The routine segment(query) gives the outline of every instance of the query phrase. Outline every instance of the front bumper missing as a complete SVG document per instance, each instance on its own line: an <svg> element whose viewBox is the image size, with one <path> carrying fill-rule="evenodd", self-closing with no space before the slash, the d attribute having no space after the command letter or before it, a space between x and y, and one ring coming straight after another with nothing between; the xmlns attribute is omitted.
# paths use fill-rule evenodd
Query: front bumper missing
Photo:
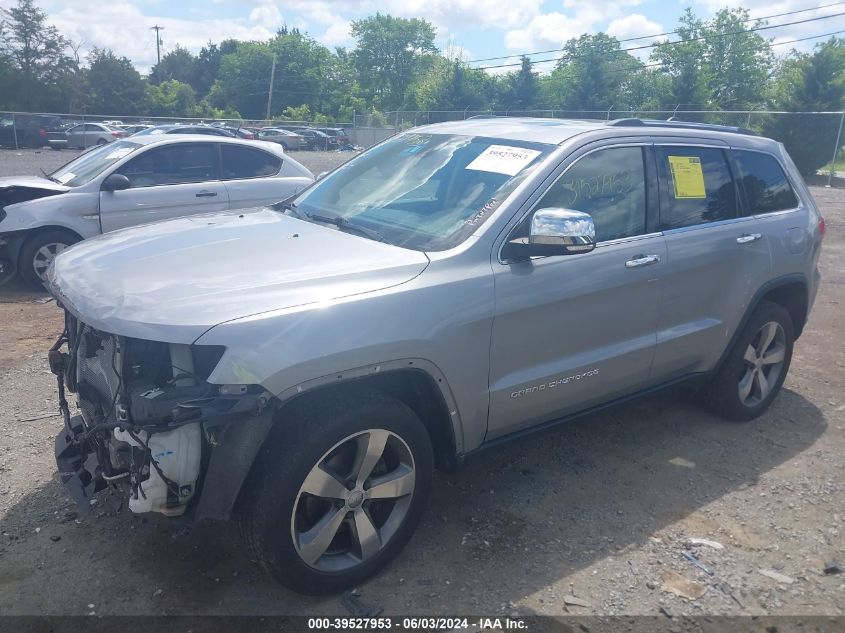
<svg viewBox="0 0 845 633"><path fill-rule="evenodd" d="M102 477L102 469L95 451L91 449L85 435L85 428L83 420L79 414L70 418L69 424L57 436L55 442L55 455L60 478L66 489L77 504L84 510L90 509L91 502L95 494L106 487L107 483Z"/></svg>

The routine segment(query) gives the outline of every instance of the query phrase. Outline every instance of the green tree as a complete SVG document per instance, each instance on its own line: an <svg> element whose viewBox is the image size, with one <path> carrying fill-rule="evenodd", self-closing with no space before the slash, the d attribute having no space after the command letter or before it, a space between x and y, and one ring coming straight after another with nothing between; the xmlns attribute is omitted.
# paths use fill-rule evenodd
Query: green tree
<svg viewBox="0 0 845 633"><path fill-rule="evenodd" d="M118 57L109 49L101 49L95 48L88 57L89 67L85 73L88 97L88 111L94 114L113 115L122 115L141 114L146 112L146 83L127 57Z"/></svg>
<svg viewBox="0 0 845 633"><path fill-rule="evenodd" d="M249 118L261 118L265 116L271 72L274 56L276 60L271 116L291 106L308 105L311 111L320 111L326 97L325 88L326 84L325 73L330 72L333 63L331 52L311 38L294 30L286 33L280 33L266 43L253 42L241 43L234 52L222 57L216 85L212 88L213 102L222 105L230 105Z"/></svg>
<svg viewBox="0 0 845 633"><path fill-rule="evenodd" d="M791 112L810 111L842 111L845 107L845 39L832 38L817 46L813 55L794 53L781 67L775 89L775 107ZM832 157L833 145L841 117L833 115L782 115L768 119L763 130L768 135L784 143L797 167L804 175L812 175Z"/></svg>
<svg viewBox="0 0 845 633"><path fill-rule="evenodd" d="M54 26L46 24L47 15L30 0L18 0L16 6L0 9L0 22L4 23L3 37L0 41L0 49L6 61L0 63L0 67L5 66L8 84L4 82L4 89L11 104L20 109L45 109L54 104L62 77L72 70L72 61L66 54L68 42Z"/></svg>
<svg viewBox="0 0 845 633"><path fill-rule="evenodd" d="M705 24L695 16L691 9L687 8L680 21L675 38L682 43L668 45L661 44L653 49L651 60L662 64L661 69L671 80L667 106L672 105L692 109L702 109L710 107L712 99L709 87L711 82L710 67L706 62L702 37L705 33Z"/></svg>
<svg viewBox="0 0 845 633"><path fill-rule="evenodd" d="M522 110L536 107L539 101L540 91L540 84L538 74L533 71L532 64L528 57L522 55L520 69L515 72L508 73L500 84L499 108Z"/></svg>
<svg viewBox="0 0 845 633"><path fill-rule="evenodd" d="M195 60L195 76L190 82L198 95L205 96L210 92L219 72L221 57L235 52L239 44L238 40L228 39L223 41L218 45L210 42L201 49Z"/></svg>
<svg viewBox="0 0 845 633"><path fill-rule="evenodd" d="M177 45L175 49L167 53L162 57L160 62L153 66L149 75L149 81L154 84L158 84L170 80L176 80L183 83L190 84L196 79L196 59L187 49Z"/></svg>
<svg viewBox="0 0 845 633"><path fill-rule="evenodd" d="M191 116L195 109L196 102L194 89L187 83L183 83L172 78L157 85L153 84L147 85L146 96L148 106L147 113L152 116L173 117Z"/></svg>
<svg viewBox="0 0 845 633"><path fill-rule="evenodd" d="M426 73L408 89L407 108L423 110L475 110L488 109L494 87L494 79L481 70L470 68L464 63L458 60L449 60L444 57L438 56L431 60L430 66ZM431 123L436 119L436 115L432 113Z"/></svg>
<svg viewBox="0 0 845 633"><path fill-rule="evenodd" d="M688 8L681 18L676 37L677 45L668 41L659 44L653 51L651 60L662 63L662 69L671 79L670 103L684 108L747 109L765 104L773 61L770 43L752 29L761 26L761 22L750 22L746 9L721 9L711 21L703 22Z"/></svg>
<svg viewBox="0 0 845 633"><path fill-rule="evenodd" d="M602 32L594 35L586 34L566 42L563 54L555 69L541 83L541 92L545 105L558 109L569 110L606 110L612 107L620 107L624 102L624 86L629 77L641 69L642 63L631 55L621 50L619 40Z"/></svg>
<svg viewBox="0 0 845 633"><path fill-rule="evenodd" d="M435 29L428 21L416 18L398 18L385 14L377 13L373 16L352 22L351 35L357 39L357 47L351 54L362 88L369 92L376 107L387 109L396 108L404 103L407 90L415 78L423 73L431 54L438 52L434 43Z"/></svg>

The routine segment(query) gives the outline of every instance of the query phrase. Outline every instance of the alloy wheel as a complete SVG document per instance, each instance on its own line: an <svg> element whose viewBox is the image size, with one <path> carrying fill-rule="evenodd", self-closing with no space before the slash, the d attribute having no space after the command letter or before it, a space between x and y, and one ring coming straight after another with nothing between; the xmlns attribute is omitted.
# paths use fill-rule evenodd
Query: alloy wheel
<svg viewBox="0 0 845 633"><path fill-rule="evenodd" d="M385 429L369 429L349 436L327 451L310 470L299 490L291 522L292 537L297 553L306 564L321 571L334 572L350 569L374 557L388 544L401 525L409 510L415 486L415 468L412 454L404 439Z"/></svg>
<svg viewBox="0 0 845 633"><path fill-rule="evenodd" d="M43 245L38 249L33 257L32 265L35 272L42 281L46 281L46 274L49 267L57 255L68 247L68 245L60 242L50 242Z"/></svg>
<svg viewBox="0 0 845 633"><path fill-rule="evenodd" d="M747 347L743 356L745 363L745 370L738 384L740 401L747 407L754 407L764 400L771 392L777 383L783 369L786 353L786 336L783 328L777 321L769 321L759 329Z"/></svg>

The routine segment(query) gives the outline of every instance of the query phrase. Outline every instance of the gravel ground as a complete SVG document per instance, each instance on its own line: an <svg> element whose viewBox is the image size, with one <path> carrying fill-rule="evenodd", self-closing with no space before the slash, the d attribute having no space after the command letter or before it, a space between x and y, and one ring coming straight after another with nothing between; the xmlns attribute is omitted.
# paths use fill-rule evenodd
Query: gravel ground
<svg viewBox="0 0 845 633"><path fill-rule="evenodd" d="M341 597L312 598L295 595L273 582L248 558L231 526L209 524L191 529L157 515L132 516L119 497L104 493L91 514L82 518L58 485L52 445L61 423L55 412L54 384L43 355L61 325L55 304L14 285L0 296L0 614L349 614L357 608L383 609L385 614L500 614L845 615L845 574L825 574L826 560L845 565L845 357L841 316L845 293L845 190L812 188L829 225L821 262L824 282L808 327L799 342L783 392L765 415L748 424L725 423L698 407L687 392L679 389L576 421L555 431L484 455L453 475L437 475L428 512L410 545L382 574L360 587L356 605ZM48 170L70 157L71 152L0 152L0 175ZM318 173L338 160L339 155L300 153L295 156ZM714 573L710 576L684 557L690 553Z"/></svg>

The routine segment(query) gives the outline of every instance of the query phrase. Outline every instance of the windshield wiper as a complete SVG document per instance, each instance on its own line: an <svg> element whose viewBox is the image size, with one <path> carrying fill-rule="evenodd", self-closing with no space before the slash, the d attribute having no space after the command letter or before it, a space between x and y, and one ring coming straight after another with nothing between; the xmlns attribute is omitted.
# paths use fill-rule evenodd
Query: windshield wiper
<svg viewBox="0 0 845 633"><path fill-rule="evenodd" d="M355 232L375 240L389 244L391 243L380 233L374 230L351 222L342 216L330 216L313 213L305 213L305 216L309 219L320 223L332 225L345 232Z"/></svg>
<svg viewBox="0 0 845 633"><path fill-rule="evenodd" d="M61 184L59 181L50 174L47 173L43 168L39 168L41 171L44 177L51 181Z"/></svg>
<svg viewBox="0 0 845 633"><path fill-rule="evenodd" d="M297 193L269 206L273 209L287 214L288 211L291 211L295 217L302 219L306 219L305 214L297 209L297 205L293 201L299 194Z"/></svg>

